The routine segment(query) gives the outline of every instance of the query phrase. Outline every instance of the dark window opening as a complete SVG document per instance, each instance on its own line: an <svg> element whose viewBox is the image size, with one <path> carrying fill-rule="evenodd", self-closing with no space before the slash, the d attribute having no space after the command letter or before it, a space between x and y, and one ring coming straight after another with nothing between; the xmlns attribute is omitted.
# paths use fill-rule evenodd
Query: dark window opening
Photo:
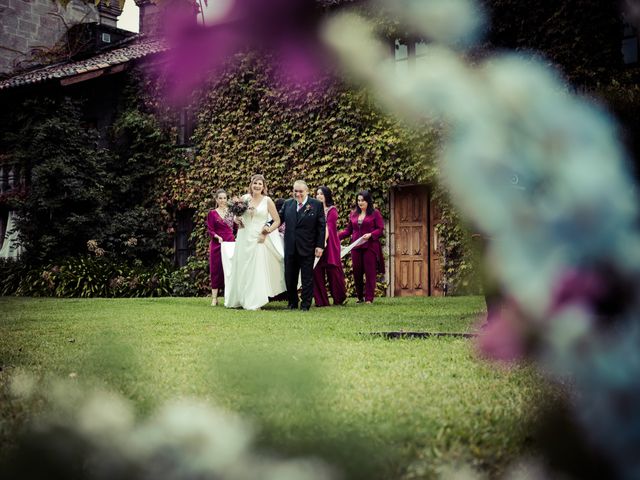
<svg viewBox="0 0 640 480"><path fill-rule="evenodd" d="M0 194L9 192L17 188L21 185L23 180L21 174L20 170L17 164L7 163L0 165Z"/></svg>
<svg viewBox="0 0 640 480"><path fill-rule="evenodd" d="M194 228L194 224L193 220L194 210L190 209L185 209L177 212L176 219L176 229L174 245L175 249L175 264L179 267L185 266L189 258L190 257L195 254L195 247L194 243L190 238Z"/></svg>
<svg viewBox="0 0 640 480"><path fill-rule="evenodd" d="M637 28L627 23L624 24L623 37L622 50L624 62L627 65L634 65L638 63L638 51L639 49L638 32Z"/></svg>
<svg viewBox="0 0 640 480"><path fill-rule="evenodd" d="M192 112L190 108L186 107L181 109L179 113L178 135L177 142L179 146L189 146L191 143L191 137L195 129L195 124Z"/></svg>

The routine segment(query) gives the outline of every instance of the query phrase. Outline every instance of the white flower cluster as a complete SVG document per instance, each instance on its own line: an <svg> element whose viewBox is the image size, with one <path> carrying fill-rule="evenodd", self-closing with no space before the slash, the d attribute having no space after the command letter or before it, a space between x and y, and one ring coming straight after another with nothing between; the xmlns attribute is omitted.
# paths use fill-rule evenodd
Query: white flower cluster
<svg viewBox="0 0 640 480"><path fill-rule="evenodd" d="M264 479L269 480L331 480L337 478L336 472L320 460L312 458L284 459L258 452L253 444L254 431L250 424L237 415L199 401L185 400L168 404L144 421L137 421L132 405L120 396L107 392L95 392L88 394L66 381L57 383L45 394L53 408L49 413L34 421L31 435L27 436L32 445L38 445L40 458L31 460L46 464L48 458L55 458L51 465L42 465L42 470L52 474L61 465L82 465L83 479L111 479L116 478L170 480L201 479L232 480ZM11 385L11 392L24 400L37 394L38 387L33 378L17 371ZM27 465L25 469L32 472L32 465ZM25 465L17 465L18 473ZM28 443L26 452L33 451Z"/></svg>

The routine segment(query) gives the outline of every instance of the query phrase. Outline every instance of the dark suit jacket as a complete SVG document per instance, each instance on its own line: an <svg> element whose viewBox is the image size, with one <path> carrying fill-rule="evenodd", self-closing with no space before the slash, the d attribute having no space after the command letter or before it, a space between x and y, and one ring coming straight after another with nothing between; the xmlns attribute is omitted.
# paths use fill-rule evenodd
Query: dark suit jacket
<svg viewBox="0 0 640 480"><path fill-rule="evenodd" d="M285 202L279 213L281 222L286 224L284 242L285 256L292 255L296 252L301 256L309 256L315 254L315 248L324 248L326 220L322 203L315 199L309 197L306 204L302 207L299 213L297 211L297 201L294 199L290 199Z"/></svg>

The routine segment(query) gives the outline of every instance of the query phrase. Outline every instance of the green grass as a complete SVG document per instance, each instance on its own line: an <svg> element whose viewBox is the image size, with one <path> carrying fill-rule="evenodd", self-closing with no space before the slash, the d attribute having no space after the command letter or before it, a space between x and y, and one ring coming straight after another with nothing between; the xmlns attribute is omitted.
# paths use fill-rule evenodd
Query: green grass
<svg viewBox="0 0 640 480"><path fill-rule="evenodd" d="M164 402L177 397L200 397L250 417L260 428L260 444L286 454L317 453L346 470L348 478L433 478L437 466L466 461L494 476L527 447L527 422L545 388L537 376L527 367L498 368L476 358L472 340L457 338L386 340L367 333L392 330L470 332L484 307L481 297L455 297L451 298L379 299L373 306L355 305L311 310L307 313L287 311L282 303L269 304L264 311L252 312L210 307L204 298L116 299L44 299L0 298L0 415L0 445L10 442L17 425L40 407L22 405L9 398L6 387L12 372L19 369L43 378L75 374L80 382L103 384L132 400L142 416Z"/></svg>

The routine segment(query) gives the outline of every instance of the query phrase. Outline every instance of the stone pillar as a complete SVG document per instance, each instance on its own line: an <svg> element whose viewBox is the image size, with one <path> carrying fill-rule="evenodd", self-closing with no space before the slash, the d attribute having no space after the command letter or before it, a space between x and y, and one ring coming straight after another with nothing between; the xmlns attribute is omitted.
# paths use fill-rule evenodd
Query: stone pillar
<svg viewBox="0 0 640 480"><path fill-rule="evenodd" d="M100 22L101 24L116 28L117 24L117 20L122 12L122 8L120 8L118 0L113 0L109 1L105 0L101 0L97 7L100 17Z"/></svg>
<svg viewBox="0 0 640 480"><path fill-rule="evenodd" d="M159 33L161 29L160 26L160 16L161 12L159 7L154 0L135 0L136 5L139 7L139 33L149 35L155 35Z"/></svg>
<svg viewBox="0 0 640 480"><path fill-rule="evenodd" d="M161 5L157 5L157 0L135 0L136 5L139 7L139 32L150 36L161 35L165 28L164 21L171 22L177 18L181 19L181 22L188 18L193 20L193 25L197 24L198 5L196 0L161 0ZM169 12L165 20L165 12Z"/></svg>

